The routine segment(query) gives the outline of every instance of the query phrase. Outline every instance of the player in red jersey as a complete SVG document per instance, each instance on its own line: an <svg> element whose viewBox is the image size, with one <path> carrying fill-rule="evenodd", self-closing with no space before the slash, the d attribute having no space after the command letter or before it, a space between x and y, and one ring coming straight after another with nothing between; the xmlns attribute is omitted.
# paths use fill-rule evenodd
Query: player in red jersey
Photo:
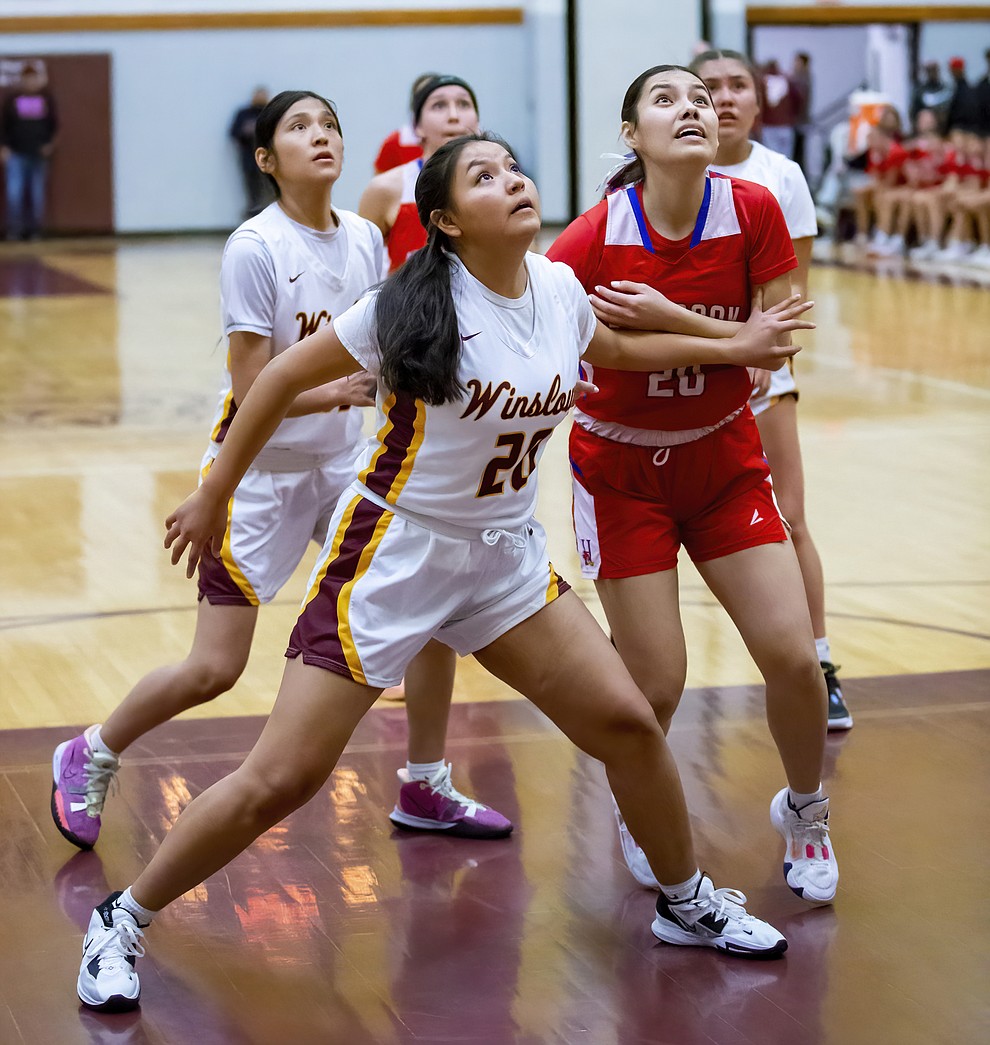
<svg viewBox="0 0 990 1045"><path fill-rule="evenodd" d="M452 75L435 75L420 85L414 94L412 106L413 126L423 145L422 157L373 177L361 198L357 212L378 226L384 237L389 256L389 273L396 271L411 253L425 245L427 235L418 218L414 195L416 181L424 163L445 142L478 129L477 103L473 90L464 80Z"/></svg>
<svg viewBox="0 0 990 1045"><path fill-rule="evenodd" d="M828 799L821 786L828 696L817 658L801 570L774 500L769 473L748 401L752 382L744 367L694 366L649 373L623 373L594 366L587 375L601 390L583 400L571 435L575 532L584 575L594 578L620 654L666 730L679 703L686 678L686 652L678 605L677 554L683 543L710 589L732 617L766 682L767 718L789 782L771 802L771 821L788 843L783 867L789 887L813 904L830 903L839 877L828 834ZM679 66L657 66L640 75L627 90L622 109L622 132L635 157L609 184L615 191L565 229L548 256L572 265L601 319L613 325L664 330L663 310L671 301L696 314L713 332L746 319L754 289L769 304L788 297L796 261L781 209L767 188L707 172L718 150L718 118L706 85L693 73ZM655 887L657 880L620 819L624 855L638 880Z"/></svg>

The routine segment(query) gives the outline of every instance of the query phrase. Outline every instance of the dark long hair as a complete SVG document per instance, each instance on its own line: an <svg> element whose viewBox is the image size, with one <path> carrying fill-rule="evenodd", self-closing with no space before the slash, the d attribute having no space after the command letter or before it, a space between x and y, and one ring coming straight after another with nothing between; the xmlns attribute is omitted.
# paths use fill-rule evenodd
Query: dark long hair
<svg viewBox="0 0 990 1045"><path fill-rule="evenodd" d="M286 90L275 95L264 107L258 117L255 127L255 147L274 152L274 137L280 120L291 107L304 98L311 98L325 105L333 115L342 134L342 129L337 111L333 102L316 92L305 90ZM280 188L275 178L267 172L262 172L270 184L276 197L280 198Z"/></svg>
<svg viewBox="0 0 990 1045"><path fill-rule="evenodd" d="M659 73L674 71L686 72L695 77L703 84L695 71L687 67L675 64L661 64L648 69L635 78L626 90L620 112L621 121L635 127L638 121L638 106L643 89L648 80ZM626 163L607 177L604 187L605 195L615 190L642 180L644 176L643 164L634 150L632 156Z"/></svg>
<svg viewBox="0 0 990 1045"><path fill-rule="evenodd" d="M452 184L458 158L464 147L474 142L494 142L513 152L497 135L483 132L459 137L441 146L425 163L416 182L415 199L419 220L427 231L427 244L408 258L402 266L381 285L374 308L383 383L394 392L401 391L436 406L456 400L465 392L458 375L461 353L461 339L451 289L453 243L430 218L433 212L450 210Z"/></svg>

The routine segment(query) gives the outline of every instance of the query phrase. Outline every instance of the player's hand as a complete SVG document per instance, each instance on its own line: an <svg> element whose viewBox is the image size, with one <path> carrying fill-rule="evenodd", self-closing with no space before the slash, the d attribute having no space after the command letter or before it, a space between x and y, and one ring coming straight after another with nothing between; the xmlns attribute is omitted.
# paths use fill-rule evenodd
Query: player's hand
<svg viewBox="0 0 990 1045"><path fill-rule="evenodd" d="M686 311L665 297L662 293L646 284L624 280L611 282L610 286L597 285L589 300L598 319L612 328L675 332L681 332L679 313Z"/></svg>
<svg viewBox="0 0 990 1045"><path fill-rule="evenodd" d="M772 371L760 368L751 367L748 368L752 384L751 398L758 399L765 395L768 391L770 386Z"/></svg>
<svg viewBox="0 0 990 1045"><path fill-rule="evenodd" d="M598 386L582 379L578 379L575 384L573 390L574 399L579 399L591 394L601 391Z"/></svg>
<svg viewBox="0 0 990 1045"><path fill-rule="evenodd" d="M779 343L795 330L814 329L816 325L799 318L813 306L814 302L801 300L801 295L796 293L765 310L762 306L762 290L758 290L753 302L750 315L746 322L729 341L730 353L735 364L770 370L779 369L787 359L801 350L798 346Z"/></svg>
<svg viewBox="0 0 990 1045"><path fill-rule="evenodd" d="M171 551L171 563L176 566L188 548L186 577L191 579L202 556L209 553L220 557L227 526L227 502L219 502L202 486L188 498L165 519L166 535L163 546Z"/></svg>
<svg viewBox="0 0 990 1045"><path fill-rule="evenodd" d="M366 372L360 372L330 383L326 386L328 393L328 410L343 406L349 406L362 407L375 405L375 397L377 386L376 379Z"/></svg>

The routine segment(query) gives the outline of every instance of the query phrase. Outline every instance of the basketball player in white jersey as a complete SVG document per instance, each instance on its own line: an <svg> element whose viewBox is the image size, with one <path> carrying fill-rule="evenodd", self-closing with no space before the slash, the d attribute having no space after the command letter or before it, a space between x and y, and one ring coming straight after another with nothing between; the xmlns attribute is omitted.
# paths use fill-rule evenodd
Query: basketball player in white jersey
<svg viewBox="0 0 990 1045"><path fill-rule="evenodd" d="M184 662L159 668L141 680L105 722L58 746L53 757L52 815L61 834L82 849L91 849L99 836L104 799L117 771L120 754L148 730L231 689L246 666L260 605L271 601L296 569L311 539L322 543L339 496L353 478L353 462L363 442L360 412L351 407L371 404L369 379L357 375L301 393L231 495L222 550L200 561L197 627L192 649ZM229 345L224 383L201 473L207 476L246 392L271 359L341 314L385 274L383 238L371 222L331 204L332 189L341 172L344 145L333 104L307 91L286 91L270 101L257 123L258 163L275 187L277 201L238 228L227 242L221 266L222 318ZM397 826L481 838L505 837L513 827L501 814L458 793L442 756L454 673L443 646L442 653L439 673L428 650L413 664L407 686L410 760L401 774L400 798L390 817Z"/></svg>
<svg viewBox="0 0 990 1045"><path fill-rule="evenodd" d="M796 297L755 318L730 338L617 334L597 322L573 272L527 250L540 226L538 194L503 142L476 134L446 144L423 166L416 199L429 242L377 291L279 357L257 377L201 487L166 520L173 564L186 554L189 575L202 557L223 549L227 500L294 400L306 390L366 368L378 377L379 434L357 462L358 478L340 500L287 651L288 660L276 705L256 746L238 770L192 800L137 881L93 910L76 991L89 1008L125 1010L137 1006L141 988L134 967L144 929L155 913L216 871L324 786L353 730L384 687L398 682L417 650L434 637L467 654L536 703L582 748L604 763L616 797L664 884L652 931L667 942L762 958L782 955L787 943L775 929L746 913L742 893L716 887L698 869L679 777L656 718L593 617L548 562L544 532L535 520L536 470L548 437L572 404L581 355L602 365L648 368L703 363L776 364L794 350L775 347L783 332L804 327Z"/></svg>
<svg viewBox="0 0 990 1045"><path fill-rule="evenodd" d="M755 72L749 60L737 51L713 50L698 55L690 64L710 88L719 118L719 144L712 170L767 186L781 206L799 265L791 280L806 298L812 243L818 232L814 201L801 168L793 160L749 138L759 111ZM843 696L826 631L823 567L806 521L803 470L796 415L798 393L792 365L770 373L756 374L756 390L750 402L773 474L775 490L783 514L788 522L805 583L818 657L824 673L829 695L828 730L848 730L854 723Z"/></svg>

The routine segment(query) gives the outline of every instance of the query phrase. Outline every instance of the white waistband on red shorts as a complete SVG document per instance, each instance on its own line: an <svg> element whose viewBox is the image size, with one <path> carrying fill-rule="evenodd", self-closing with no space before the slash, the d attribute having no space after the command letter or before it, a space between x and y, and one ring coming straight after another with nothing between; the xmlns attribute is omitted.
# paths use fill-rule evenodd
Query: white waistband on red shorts
<svg viewBox="0 0 990 1045"><path fill-rule="evenodd" d="M603 421L586 414L575 407L573 420L583 429L599 437L626 444L653 447L665 447L682 445L701 439L735 420L747 408L745 403L725 418L712 425L694 429L669 431L637 428L610 421Z"/></svg>

